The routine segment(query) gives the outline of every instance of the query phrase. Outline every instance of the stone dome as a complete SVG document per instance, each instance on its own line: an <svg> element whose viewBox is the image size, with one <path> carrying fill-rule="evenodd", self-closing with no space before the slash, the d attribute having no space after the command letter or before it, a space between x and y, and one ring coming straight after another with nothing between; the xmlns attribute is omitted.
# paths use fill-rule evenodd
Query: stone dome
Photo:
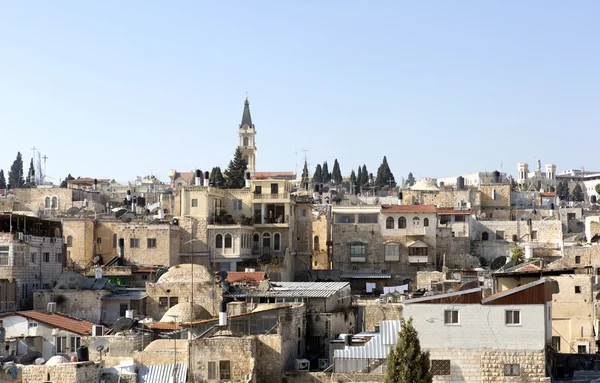
<svg viewBox="0 0 600 383"><path fill-rule="evenodd" d="M191 305L186 302L184 303L179 303L170 308L163 316L160 321L162 323L174 323L176 315L178 323L189 322L192 320L190 313ZM199 305L195 304L194 307L195 314L194 316L194 320L198 320L211 319L212 317L210 313L203 307Z"/></svg>
<svg viewBox="0 0 600 383"><path fill-rule="evenodd" d="M192 265L190 264L180 264L172 267L158 279L157 283L191 283L192 279L191 277ZM193 283L211 283L215 280L212 274L205 266L193 264L193 270L194 274L193 279Z"/></svg>
<svg viewBox="0 0 600 383"><path fill-rule="evenodd" d="M56 355L54 356L53 356L44 364L49 365L55 365L69 363L69 360L63 356L61 355Z"/></svg>
<svg viewBox="0 0 600 383"><path fill-rule="evenodd" d="M411 190L432 191L436 191L440 190L435 179L425 178L418 181L412 186L410 188Z"/></svg>

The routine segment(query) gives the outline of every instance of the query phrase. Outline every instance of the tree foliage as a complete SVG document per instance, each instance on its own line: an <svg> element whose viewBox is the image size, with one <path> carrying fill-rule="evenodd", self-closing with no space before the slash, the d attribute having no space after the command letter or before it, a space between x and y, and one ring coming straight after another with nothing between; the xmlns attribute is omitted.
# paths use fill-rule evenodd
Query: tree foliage
<svg viewBox="0 0 600 383"><path fill-rule="evenodd" d="M22 156L20 152L18 152L17 156L10 169L8 177L8 184L10 184L12 188L20 188L25 185L25 181L23 177L23 165Z"/></svg>
<svg viewBox="0 0 600 383"><path fill-rule="evenodd" d="M356 174L354 170L352 170L350 175L349 179L351 186L352 187L356 186L357 182L357 178Z"/></svg>
<svg viewBox="0 0 600 383"><path fill-rule="evenodd" d="M573 195L573 200L576 201L580 202L584 201L584 194L580 184L576 184L573 189L571 193L572 197Z"/></svg>
<svg viewBox="0 0 600 383"><path fill-rule="evenodd" d="M361 178L362 184L360 185L365 185L369 183L370 178L367 169L366 165L363 165L361 172Z"/></svg>
<svg viewBox="0 0 600 383"><path fill-rule="evenodd" d="M414 328L412 324L412 317L407 320L401 319L401 330L398 336L398 342L395 347L391 350L387 360L387 368L384 383L429 383L433 381L433 377L430 363L429 352L421 350L420 342L418 337L418 333Z"/></svg>
<svg viewBox="0 0 600 383"><path fill-rule="evenodd" d="M0 189L5 189L6 187L6 181L5 177L4 172L1 168L0 170Z"/></svg>
<svg viewBox="0 0 600 383"><path fill-rule="evenodd" d="M389 167L386 156L384 156L382 162L377 171L376 180L376 185L380 187L390 186L390 179L391 181L391 186L394 187L396 183L395 182L394 177Z"/></svg>
<svg viewBox="0 0 600 383"><path fill-rule="evenodd" d="M227 175L227 179L225 183L226 188L235 189L239 189L244 188L245 184L245 176L247 169L247 161L243 157L239 147L235 150L233 159L231 160L225 173Z"/></svg>
<svg viewBox="0 0 600 383"><path fill-rule="evenodd" d="M523 249L519 247L515 247L511 252L511 261L512 261L516 264L520 264L524 262L524 258Z"/></svg>
<svg viewBox="0 0 600 383"><path fill-rule="evenodd" d="M69 173L67 177L61 182L60 187L63 188L67 188L67 182L71 180L72 180L76 179Z"/></svg>
<svg viewBox="0 0 600 383"><path fill-rule="evenodd" d="M343 178L341 172L341 170L337 159L335 159L334 162L331 178L333 182L337 185L341 185Z"/></svg>
<svg viewBox="0 0 600 383"><path fill-rule="evenodd" d="M321 164L317 164L315 171L312 178L312 182L316 184L318 184L323 183L323 179L322 170Z"/></svg>
<svg viewBox="0 0 600 383"><path fill-rule="evenodd" d="M330 182L332 176L328 169L328 165L326 160L323 164L322 169L322 181L323 183L327 183Z"/></svg>
<svg viewBox="0 0 600 383"><path fill-rule="evenodd" d="M414 177L412 172L409 172L406 182L406 186L409 187L413 186L414 185L416 181Z"/></svg>
<svg viewBox="0 0 600 383"><path fill-rule="evenodd" d="M568 200L569 198L569 190L567 181L559 181L557 185L556 190L556 194L559 198L561 200Z"/></svg>
<svg viewBox="0 0 600 383"><path fill-rule="evenodd" d="M29 187L34 187L36 183L35 180L35 170L33 161L33 157L30 162L30 166L27 175L26 185Z"/></svg>
<svg viewBox="0 0 600 383"><path fill-rule="evenodd" d="M225 185L225 180L224 178L220 167L213 167L213 168L210 174L209 181L212 184L217 187L224 187Z"/></svg>

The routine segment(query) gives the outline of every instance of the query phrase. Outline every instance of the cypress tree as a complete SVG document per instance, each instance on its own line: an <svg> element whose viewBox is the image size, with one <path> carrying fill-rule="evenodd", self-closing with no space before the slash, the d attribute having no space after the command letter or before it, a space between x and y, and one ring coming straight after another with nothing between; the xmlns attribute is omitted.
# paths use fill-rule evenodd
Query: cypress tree
<svg viewBox="0 0 600 383"><path fill-rule="evenodd" d="M349 178L351 186L356 186L357 182L357 179L356 174L354 170L352 170Z"/></svg>
<svg viewBox="0 0 600 383"><path fill-rule="evenodd" d="M320 164L317 164L315 171L312 178L312 182L316 184L319 184L323 182L322 172L322 168Z"/></svg>
<svg viewBox="0 0 600 383"><path fill-rule="evenodd" d="M362 186L364 182L363 181L362 176L362 172L360 164L357 169L356 176L356 185L358 186Z"/></svg>
<svg viewBox="0 0 600 383"><path fill-rule="evenodd" d="M322 181L323 183L327 183L330 182L331 178L331 173L329 173L327 161L326 160L323 164L322 169Z"/></svg>
<svg viewBox="0 0 600 383"><path fill-rule="evenodd" d="M391 350L387 360L387 368L384 383L431 383L433 380L430 363L429 352L421 350L418 333L414 328L412 324L412 317L407 320L401 319L401 330L398 336L398 342L395 347Z"/></svg>
<svg viewBox="0 0 600 383"><path fill-rule="evenodd" d="M576 201L580 202L584 201L584 195L581 186L578 184L576 184L571 193L573 197L573 200Z"/></svg>
<svg viewBox="0 0 600 383"><path fill-rule="evenodd" d="M4 172L1 168L0 170L0 189L5 189L6 187L6 181L5 177Z"/></svg>
<svg viewBox="0 0 600 383"><path fill-rule="evenodd" d="M18 152L17 156L10 169L8 177L8 182L12 188L19 188L24 186L25 182L23 176L23 167L22 156L20 152Z"/></svg>
<svg viewBox="0 0 600 383"><path fill-rule="evenodd" d="M234 158L231 160L225 173L227 175L226 186L227 188L236 189L242 189L245 185L245 174L247 170L247 163L242 156L240 149L237 147L234 153Z"/></svg>
<svg viewBox="0 0 600 383"><path fill-rule="evenodd" d="M33 157L30 162L30 165L27 176L27 183L26 181L27 186L32 187L33 187L36 185L35 176L35 171L33 161Z"/></svg>
<svg viewBox="0 0 600 383"><path fill-rule="evenodd" d="M335 159L332 171L332 180L333 180L335 184L339 185L341 184L343 179L338 161L339 160Z"/></svg>
<svg viewBox="0 0 600 383"><path fill-rule="evenodd" d="M76 179L69 173L67 177L61 182L60 187L63 188L67 188L67 182L70 180Z"/></svg>
<svg viewBox="0 0 600 383"><path fill-rule="evenodd" d="M381 164L377 171L376 181L376 185L380 187L389 186L390 184L389 180L392 180L391 187L395 186L395 182L394 177L390 169L385 155Z"/></svg>
<svg viewBox="0 0 600 383"><path fill-rule="evenodd" d="M362 185L368 184L370 178L367 169L366 165L363 165L361 173L361 177Z"/></svg>
<svg viewBox="0 0 600 383"><path fill-rule="evenodd" d="M209 182L214 184L214 186L218 187L222 187L225 185L225 181L220 167L213 167L213 168L210 175L210 180Z"/></svg>
<svg viewBox="0 0 600 383"><path fill-rule="evenodd" d="M406 183L408 187L412 186L414 185L416 181L414 177L412 172L409 172Z"/></svg>

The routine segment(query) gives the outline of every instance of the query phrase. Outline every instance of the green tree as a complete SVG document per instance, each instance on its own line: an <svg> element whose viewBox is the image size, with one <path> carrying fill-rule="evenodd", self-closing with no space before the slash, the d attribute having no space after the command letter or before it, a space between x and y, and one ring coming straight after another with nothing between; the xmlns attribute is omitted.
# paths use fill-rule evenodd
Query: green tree
<svg viewBox="0 0 600 383"><path fill-rule="evenodd" d="M323 183L327 183L330 182L331 178L331 173L329 173L327 161L326 160L323 164L322 169L322 181Z"/></svg>
<svg viewBox="0 0 600 383"><path fill-rule="evenodd" d="M366 165L363 165L361 172L361 178L362 184L360 185L364 185L368 184L370 178L367 169Z"/></svg>
<svg viewBox="0 0 600 383"><path fill-rule="evenodd" d="M341 184L343 179L338 161L339 160L335 159L332 171L332 175L331 177L333 181L336 185L340 185Z"/></svg>
<svg viewBox="0 0 600 383"><path fill-rule="evenodd" d="M382 162L377 171L376 180L376 185L380 187L389 186L391 181L391 186L394 187L395 183L394 177L389 167L386 156L384 156Z"/></svg>
<svg viewBox="0 0 600 383"><path fill-rule="evenodd" d="M322 169L321 164L317 164L315 171L312 178L312 182L316 184L324 183L323 182Z"/></svg>
<svg viewBox="0 0 600 383"><path fill-rule="evenodd" d="M524 262L523 248L517 247L511 251L511 261L512 261L516 264L520 264Z"/></svg>
<svg viewBox="0 0 600 383"><path fill-rule="evenodd" d="M67 177L61 182L60 187L63 188L67 188L67 182L71 180L72 180L76 179L69 173Z"/></svg>
<svg viewBox="0 0 600 383"><path fill-rule="evenodd" d="M597 184L595 187L595 191L599 196L600 194L600 184ZM2 179L0 176L0 181L1 183L1 179ZM597 202L600 203L600 201ZM1 169L0 171L1 173Z"/></svg>
<svg viewBox="0 0 600 383"><path fill-rule="evenodd" d="M351 186L352 187L356 186L357 182L357 178L356 174L354 170L352 170L350 175L349 179Z"/></svg>
<svg viewBox="0 0 600 383"><path fill-rule="evenodd" d="M412 172L409 172L406 182L406 186L409 187L413 186L414 185L416 181L414 177Z"/></svg>
<svg viewBox="0 0 600 383"><path fill-rule="evenodd" d="M398 341L395 347L391 349L390 353L387 360L387 369L384 381L386 383L429 383L433 381L433 376L431 370L430 360L428 351L422 351L418 335L412 324L412 317L407 320L401 319L401 330L398 336Z"/></svg>
<svg viewBox="0 0 600 383"><path fill-rule="evenodd" d="M557 185L556 190L556 194L559 198L561 200L568 200L569 196L569 190L567 181L560 181Z"/></svg>
<svg viewBox="0 0 600 383"><path fill-rule="evenodd" d="M5 177L4 172L1 168L0 170L0 189L5 189L6 187L6 181Z"/></svg>
<svg viewBox="0 0 600 383"><path fill-rule="evenodd" d="M225 185L225 180L224 178L220 167L213 167L209 179L212 184L217 187L224 187Z"/></svg>
<svg viewBox="0 0 600 383"><path fill-rule="evenodd" d="M301 182L302 184L302 188L306 188L308 186L309 180L309 173L308 166L306 160L305 160L303 169L302 174L302 178Z"/></svg>
<svg viewBox="0 0 600 383"><path fill-rule="evenodd" d="M573 197L574 201L578 201L580 202L584 201L584 195L581 186L578 184L576 184L571 193L571 194Z"/></svg>
<svg viewBox="0 0 600 383"><path fill-rule="evenodd" d="M20 152L18 152L17 156L10 169L9 174L8 182L12 188L20 188L25 185L25 181L23 177L23 165L22 156Z"/></svg>
<svg viewBox="0 0 600 383"><path fill-rule="evenodd" d="M357 169L356 176L356 186L361 186L363 183L362 176L362 172L360 164Z"/></svg>
<svg viewBox="0 0 600 383"><path fill-rule="evenodd" d="M36 182L35 181L35 170L34 168L33 157L30 162L30 166L28 171L26 185L29 187L35 187Z"/></svg>
<svg viewBox="0 0 600 383"><path fill-rule="evenodd" d="M235 189L239 189L244 188L245 184L245 176L247 169L247 162L243 157L241 152L239 148L236 148L233 159L231 160L225 173L227 175L227 179L225 183L226 188Z"/></svg>

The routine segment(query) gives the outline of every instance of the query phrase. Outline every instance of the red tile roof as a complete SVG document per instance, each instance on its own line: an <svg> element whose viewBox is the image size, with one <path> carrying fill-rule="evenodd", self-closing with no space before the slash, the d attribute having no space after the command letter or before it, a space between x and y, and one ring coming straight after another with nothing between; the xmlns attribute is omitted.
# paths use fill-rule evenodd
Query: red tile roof
<svg viewBox="0 0 600 383"><path fill-rule="evenodd" d="M4 314L0 316L2 318L14 315L17 315L43 323L52 327L58 328L81 335L92 335L92 327L96 324L79 319L74 318L62 313L52 313L30 310L32 311L22 311Z"/></svg>
<svg viewBox="0 0 600 383"><path fill-rule="evenodd" d="M436 213L436 205L382 205L381 213Z"/></svg>
<svg viewBox="0 0 600 383"><path fill-rule="evenodd" d="M242 282L246 282L257 283L265 279L265 273L261 272L228 272L226 280L231 283Z"/></svg>
<svg viewBox="0 0 600 383"><path fill-rule="evenodd" d="M172 331L181 329L181 327L179 324L171 323L155 322L157 323L152 323L147 325L146 327L151 329L154 330L167 330Z"/></svg>
<svg viewBox="0 0 600 383"><path fill-rule="evenodd" d="M555 197L555 192L541 192L540 195L542 197Z"/></svg>
<svg viewBox="0 0 600 383"><path fill-rule="evenodd" d="M473 213L473 209L463 210L456 210L453 208L437 208L436 210L438 214L445 215L450 215L448 214L455 215L469 215Z"/></svg>

